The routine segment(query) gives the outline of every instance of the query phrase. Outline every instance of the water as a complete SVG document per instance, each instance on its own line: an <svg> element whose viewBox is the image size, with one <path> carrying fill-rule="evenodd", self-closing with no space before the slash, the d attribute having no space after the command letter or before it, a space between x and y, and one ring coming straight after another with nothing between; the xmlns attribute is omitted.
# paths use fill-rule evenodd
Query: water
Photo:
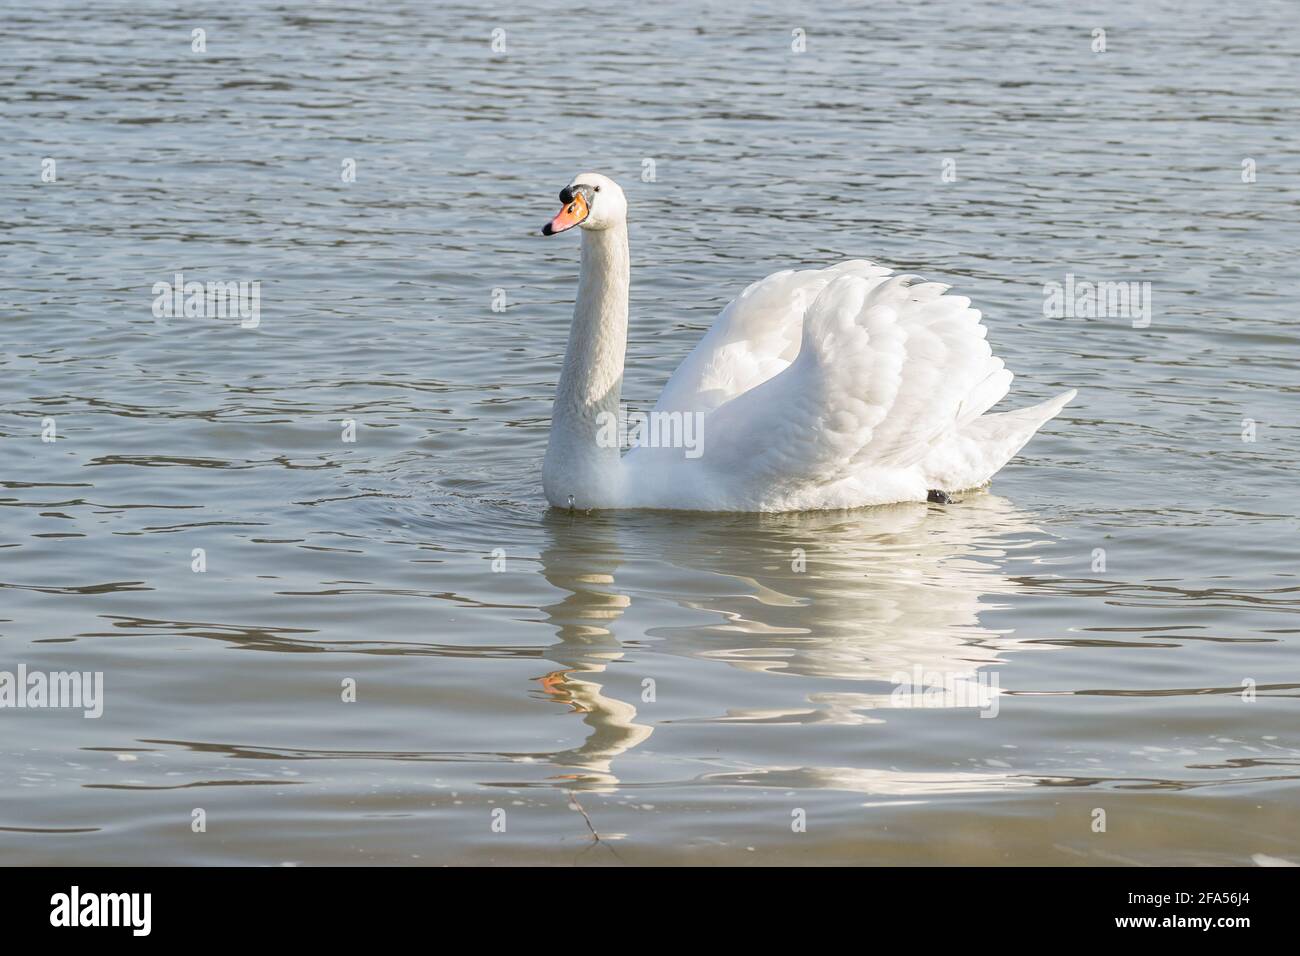
<svg viewBox="0 0 1300 956"><path fill-rule="evenodd" d="M235 3L177 11L167 3L5 5L0 67L5 93L0 171L0 669L103 671L104 716L56 710L0 710L0 859L5 863L1250 863L1255 854L1300 861L1296 536L1297 104L1300 45L1291 4L948 5L873 4L870 13L768 4L654 4L629 12L536 3L505 8ZM859 256L953 283L982 309L1022 406L1075 386L1081 395L982 495L959 504L778 517L548 514L539 469L575 285L578 240L536 236L571 175L586 168L620 179L632 205L633 293L626 398L644 409L726 299L771 270ZM190 279L261 281L261 320L153 318L151 286L180 270ZM1152 320L1044 318L1043 283L1079 279L1151 282ZM897 707L898 678L917 671L996 684L996 718L955 694ZM207 53L191 53L192 28L206 29ZM792 29L807 30L807 52L792 53Z"/></svg>

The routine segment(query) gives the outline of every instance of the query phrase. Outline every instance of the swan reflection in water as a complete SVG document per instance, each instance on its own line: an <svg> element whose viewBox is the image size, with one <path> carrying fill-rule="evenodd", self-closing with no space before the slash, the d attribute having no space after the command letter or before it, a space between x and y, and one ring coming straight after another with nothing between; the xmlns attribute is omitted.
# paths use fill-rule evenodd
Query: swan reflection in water
<svg viewBox="0 0 1300 956"><path fill-rule="evenodd" d="M617 786L614 761L652 736L653 726L638 717L637 702L612 697L595 678L625 656L625 640L649 640L660 653L718 660L748 671L854 682L862 689L810 694L801 710L731 708L711 721L878 723L881 709L919 700L916 684L938 675L970 684L981 669L1003 661L1010 638L981 624L979 614L1022 587L1000 568L1009 554L1041 542L1043 534L1005 499L978 493L947 508L908 504L852 512L754 515L629 512L580 514L552 511L543 519L548 545L541 554L542 574L564 596L542 609L559 639L544 654L559 666L537 679L541 693L578 713L591 731L578 747L547 755L569 787L602 790ZM695 620L620 634L620 622L635 601L676 604ZM924 706L977 706L976 696L930 693ZM648 561L661 563L652 577L632 573L632 567ZM985 694L998 694L980 679ZM638 580L656 582L639 590Z"/></svg>

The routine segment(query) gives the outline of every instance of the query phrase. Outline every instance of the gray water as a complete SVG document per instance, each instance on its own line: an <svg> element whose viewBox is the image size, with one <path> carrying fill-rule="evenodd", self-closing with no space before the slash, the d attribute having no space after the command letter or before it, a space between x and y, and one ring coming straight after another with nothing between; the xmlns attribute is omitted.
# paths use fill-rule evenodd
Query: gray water
<svg viewBox="0 0 1300 956"><path fill-rule="evenodd" d="M1295 477L1300 43L1293 3L906 4L832 5L654 3L625 11L568 5L262 4L5 3L0 31L0 670L102 672L103 717L68 709L0 709L0 862L11 864L845 863L1230 864L1300 859ZM575 288L578 240L536 235L572 175L588 168L620 180L632 205L632 324L625 398L643 410L728 298L770 271L861 257L951 283L984 311L994 348L1018 374L1011 404L1026 405L1075 386L1080 395L991 485L960 503L785 516L548 513L539 470ZM185 279L260 281L260 321L153 316L154 283ZM1044 283L1080 280L1150 282L1151 319L1045 317ZM916 670L996 685L995 708L940 695L903 707L896 691Z"/></svg>

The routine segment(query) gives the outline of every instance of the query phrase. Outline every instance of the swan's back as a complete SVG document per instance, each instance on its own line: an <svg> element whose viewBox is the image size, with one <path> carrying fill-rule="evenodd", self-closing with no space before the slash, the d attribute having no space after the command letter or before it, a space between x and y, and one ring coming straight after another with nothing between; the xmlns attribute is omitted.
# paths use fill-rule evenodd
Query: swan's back
<svg viewBox="0 0 1300 956"><path fill-rule="evenodd" d="M984 414L1006 395L1013 377L989 347L980 314L965 297L946 295L948 286L890 272L863 260L852 260L827 269L777 273L751 285L724 309L710 330L667 383L655 411L702 414L702 455L690 460L674 449L634 449L626 458L626 495L631 506L774 511L835 508L924 499L930 490L959 491L983 485L1074 395L1073 391L1033 408L992 415Z"/></svg>

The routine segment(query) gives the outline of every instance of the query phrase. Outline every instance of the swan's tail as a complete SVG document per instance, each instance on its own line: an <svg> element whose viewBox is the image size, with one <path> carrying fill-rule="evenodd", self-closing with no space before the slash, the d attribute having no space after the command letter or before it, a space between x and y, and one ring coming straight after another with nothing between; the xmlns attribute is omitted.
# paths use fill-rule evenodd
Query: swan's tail
<svg viewBox="0 0 1300 956"><path fill-rule="evenodd" d="M1013 457L1045 423L1057 415L1078 393L1072 389L1038 405L1010 411L983 415L968 423L934 447L923 463L928 488L954 492L982 486Z"/></svg>

